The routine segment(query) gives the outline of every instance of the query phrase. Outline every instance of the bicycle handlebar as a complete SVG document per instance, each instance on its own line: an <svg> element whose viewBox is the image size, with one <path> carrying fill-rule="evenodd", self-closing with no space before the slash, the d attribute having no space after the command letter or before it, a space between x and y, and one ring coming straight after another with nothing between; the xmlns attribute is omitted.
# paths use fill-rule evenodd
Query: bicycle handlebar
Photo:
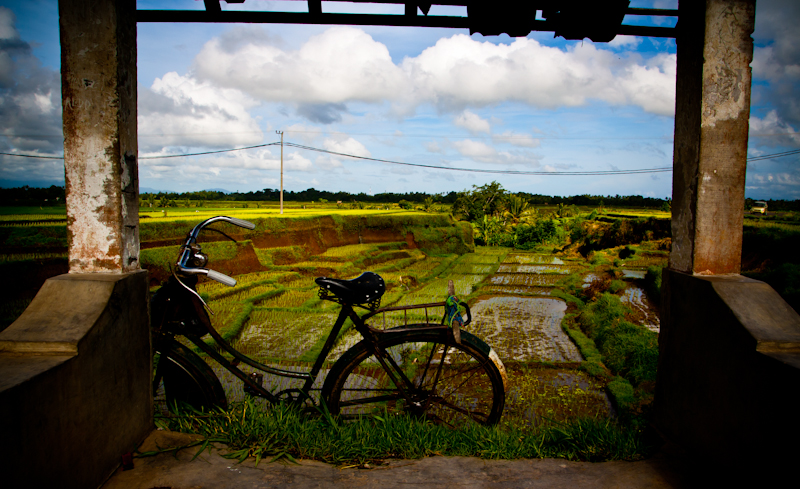
<svg viewBox="0 0 800 489"><path fill-rule="evenodd" d="M199 253L199 247L195 246L199 233L206 227L216 222L222 221L251 230L255 228L255 224L246 220L224 216L216 216L205 220L195 226L188 234L185 243L181 249L180 256L176 264L176 268L180 273L188 275L205 275L209 278L231 287L236 286L236 280L226 275L216 271L198 266L189 266L189 261ZM203 255L204 262L208 259Z"/></svg>

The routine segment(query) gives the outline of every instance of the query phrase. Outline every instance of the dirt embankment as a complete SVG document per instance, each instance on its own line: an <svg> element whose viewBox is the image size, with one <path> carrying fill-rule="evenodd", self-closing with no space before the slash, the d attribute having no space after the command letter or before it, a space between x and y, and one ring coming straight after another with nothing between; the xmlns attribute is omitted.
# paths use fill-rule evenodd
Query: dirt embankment
<svg viewBox="0 0 800 489"><path fill-rule="evenodd" d="M232 276L266 270L254 249L265 249L274 250L270 255L273 265L290 265L324 253L330 248L358 244L373 244L405 242L408 249L418 248L429 254L457 253L461 254L475 250L470 224L455 222L446 216L438 215L399 216L367 216L323 217L299 219L260 219L255 221L256 229L251 231L231 226L220 226L229 236L245 244L238 247L235 257L228 259L215 259L213 265L215 270ZM154 285L160 283L171 273L165 265L145 264L150 274L150 282ZM182 245L183 237L146 241L141 244L143 250ZM205 233L201 242L226 241L227 237L214 233Z"/></svg>
<svg viewBox="0 0 800 489"><path fill-rule="evenodd" d="M667 219L660 219L650 218L648 219L619 219L609 223L598 220L594 221L584 221L579 228L571 230L571 244L567 247L576 251L585 257L594 251L647 241L671 239L671 222Z"/></svg>

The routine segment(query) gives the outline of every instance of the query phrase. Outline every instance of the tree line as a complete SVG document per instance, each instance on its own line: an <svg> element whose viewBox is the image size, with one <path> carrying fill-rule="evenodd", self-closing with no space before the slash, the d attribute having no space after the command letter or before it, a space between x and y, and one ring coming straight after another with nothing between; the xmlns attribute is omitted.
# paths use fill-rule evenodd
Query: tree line
<svg viewBox="0 0 800 489"><path fill-rule="evenodd" d="M491 199L491 194L496 193L498 198L496 205L509 194L525 200L529 205L601 206L620 207L663 208L671 200L635 195L596 195L554 196L523 192L510 194L495 182L483 186L464 191L432 194L423 192L366 194L366 193L333 192L311 188L297 192L289 190L284 190L284 201L295 202L334 202L397 203L403 201L418 204L431 201L443 204L454 204L461 199L472 197L477 193L484 197ZM151 198L154 202L187 200L194 201L252 201L277 202L281 198L279 189L266 188L258 191L225 193L221 191L208 190L192 192L166 192L142 193L139 197L145 201ZM65 201L65 187L56 185L45 188L24 186L15 188L0 188L0 206L46 206L63 205ZM800 211L800 200L767 200L770 211ZM746 209L752 207L754 200L747 198Z"/></svg>

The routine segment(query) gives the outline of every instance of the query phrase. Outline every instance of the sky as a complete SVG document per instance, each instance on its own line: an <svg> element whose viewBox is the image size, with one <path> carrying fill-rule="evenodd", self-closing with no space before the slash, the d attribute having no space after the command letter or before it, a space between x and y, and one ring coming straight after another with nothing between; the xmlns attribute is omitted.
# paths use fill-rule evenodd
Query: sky
<svg viewBox="0 0 800 489"><path fill-rule="evenodd" d="M298 191L309 188L356 193L459 191L497 181L508 191L550 195L639 195L661 198L671 196L671 172L583 176L556 174L566 172L668 168L672 166L676 51L675 39L619 36L610 43L564 40L544 31L521 37L470 35L467 30L425 28L222 24L142 24L138 24L138 114L140 190L145 191L190 191L212 189L243 192L280 187L280 145L191 157L160 159L156 156L214 151L280 142L280 130L286 142L344 154L437 167L499 171L537 171L546 175L515 175L454 171L360 160L288 146L284 147L284 189ZM0 0L0 153L62 156L60 65L57 0ZM758 157L800 148L800 3L795 0L757 0L750 127L749 157ZM748 163L745 196L757 199L800 199L800 154ZM0 187L64 185L63 161L0 155ZM247 0L243 5L221 3L224 10L306 11L306 2ZM323 2L323 12L402 13L402 6ZM203 9L203 2L194 0L137 0L138 9ZM632 0L631 7L677 8L677 0ZM465 8L433 6L430 15L466 15ZM674 25L674 19L662 18L663 25Z"/></svg>

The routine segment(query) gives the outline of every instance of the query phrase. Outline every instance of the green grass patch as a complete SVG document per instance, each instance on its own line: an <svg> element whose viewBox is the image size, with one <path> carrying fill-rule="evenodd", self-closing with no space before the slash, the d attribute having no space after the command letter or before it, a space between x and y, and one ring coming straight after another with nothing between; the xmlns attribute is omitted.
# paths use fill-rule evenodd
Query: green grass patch
<svg viewBox="0 0 800 489"><path fill-rule="evenodd" d="M225 443L230 451L225 457L241 461L253 457L257 465L261 461L312 459L342 466L351 466L380 462L388 458L416 459L432 455L479 457L485 459L552 458L597 462L615 460L638 460L650 454L654 448L642 430L630 428L610 419L577 419L568 423L553 423L529 430L474 426L452 428L405 416L371 416L344 423L320 410L309 416L303 411L285 404L269 405L261 409L251 400L233 404L229 410L206 413L181 413L177 416L156 418L156 425L169 430L199 434L205 438L197 453L202 451L212 442Z"/></svg>
<svg viewBox="0 0 800 489"><path fill-rule="evenodd" d="M623 376L636 385L642 382L655 380L658 357L657 334L625 320L626 315L631 313L630 309L623 304L617 296L609 293L603 293L593 302L584 308L577 316L577 321L583 331L593 339L602 355L604 364L613 372Z"/></svg>

